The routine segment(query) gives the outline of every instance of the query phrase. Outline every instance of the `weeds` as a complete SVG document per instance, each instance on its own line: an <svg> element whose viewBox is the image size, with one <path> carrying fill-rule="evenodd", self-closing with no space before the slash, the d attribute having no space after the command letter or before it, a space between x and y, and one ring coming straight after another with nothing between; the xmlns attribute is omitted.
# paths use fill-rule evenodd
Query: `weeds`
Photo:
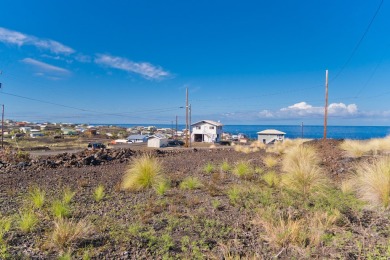
<svg viewBox="0 0 390 260"><path fill-rule="evenodd" d="M104 190L105 190L104 186L101 184L97 186L94 191L93 196L95 201L98 202L99 202L104 198L105 194Z"/></svg>
<svg viewBox="0 0 390 260"><path fill-rule="evenodd" d="M122 188L126 190L137 191L154 187L156 185L162 181L162 169L161 162L156 158L152 157L149 155L144 155L134 160L134 161L127 171L123 179L122 184Z"/></svg>
<svg viewBox="0 0 390 260"><path fill-rule="evenodd" d="M155 188L156 193L161 196L163 196L170 187L170 183L167 181L162 181L160 182L159 182Z"/></svg>
<svg viewBox="0 0 390 260"><path fill-rule="evenodd" d="M280 183L280 178L276 172L274 171L270 171L266 173L262 176L262 178L266 183L269 187L277 187Z"/></svg>
<svg viewBox="0 0 390 260"><path fill-rule="evenodd" d="M224 160L221 165L221 171L224 172L229 172L231 168L231 167L227 160Z"/></svg>
<svg viewBox="0 0 390 260"><path fill-rule="evenodd" d="M77 193L73 191L68 187L64 190L63 198L62 200L65 204L69 204L75 195Z"/></svg>
<svg viewBox="0 0 390 260"><path fill-rule="evenodd" d="M187 178L183 180L180 184L180 188L184 190L189 190L198 189L202 187L203 186L201 182L195 177L187 177Z"/></svg>
<svg viewBox="0 0 390 260"><path fill-rule="evenodd" d="M35 228L38 223L38 219L34 212L30 211L26 211L21 213L20 214L19 227L22 232L26 233L30 232Z"/></svg>
<svg viewBox="0 0 390 260"><path fill-rule="evenodd" d="M252 176L253 174L253 172L251 168L249 163L246 161L241 161L237 163L236 164L233 169L233 174L241 178L248 178Z"/></svg>
<svg viewBox="0 0 390 260"><path fill-rule="evenodd" d="M266 156L263 160L263 161L266 166L266 167L271 168L272 168L277 165L278 162L276 158L272 156Z"/></svg>
<svg viewBox="0 0 390 260"><path fill-rule="evenodd" d="M84 220L81 220L77 222L71 221L73 220L60 218L54 221L54 229L51 236L51 242L53 246L63 252L64 249L70 249L75 246L76 242L81 240L86 239L93 233L93 227L89 223Z"/></svg>
<svg viewBox="0 0 390 260"><path fill-rule="evenodd" d="M368 202L373 206L382 207L386 209L390 207L390 157L386 157L378 160L372 163L362 163L357 169L357 176L356 187L360 198Z"/></svg>
<svg viewBox="0 0 390 260"><path fill-rule="evenodd" d="M55 217L60 218L66 218L70 216L70 209L69 205L60 200L54 200L52 204L52 213Z"/></svg>
<svg viewBox="0 0 390 260"><path fill-rule="evenodd" d="M208 173L209 174L213 172L214 170L214 166L213 164L209 162L209 163L206 164L203 169L205 173Z"/></svg>
<svg viewBox="0 0 390 260"><path fill-rule="evenodd" d="M44 205L45 199L45 191L42 190L38 187L34 187L30 190L29 195L29 199L32 203L35 208L39 209Z"/></svg>

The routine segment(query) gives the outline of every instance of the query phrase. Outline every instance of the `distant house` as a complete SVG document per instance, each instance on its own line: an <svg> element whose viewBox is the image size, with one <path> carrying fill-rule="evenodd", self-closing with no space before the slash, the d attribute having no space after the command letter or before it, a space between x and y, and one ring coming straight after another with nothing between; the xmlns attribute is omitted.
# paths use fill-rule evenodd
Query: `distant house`
<svg viewBox="0 0 390 260"><path fill-rule="evenodd" d="M62 129L62 134L65 135L77 135L77 131L75 129L69 128L62 128L61 131Z"/></svg>
<svg viewBox="0 0 390 260"><path fill-rule="evenodd" d="M150 137L147 142L148 143L148 147L153 147L157 148L166 147L168 144L168 140L165 136L160 134L157 134Z"/></svg>
<svg viewBox="0 0 390 260"><path fill-rule="evenodd" d="M214 121L208 120L203 120L198 122L191 125L192 131L191 136L191 140L194 142L208 142L206 143L216 142L220 141L222 136L223 130L223 124Z"/></svg>
<svg viewBox="0 0 390 260"><path fill-rule="evenodd" d="M259 141L265 144L268 144L276 142L283 142L284 138L284 137L286 133L273 129L266 129L268 130L264 130L257 133L258 137L258 141Z"/></svg>
<svg viewBox="0 0 390 260"><path fill-rule="evenodd" d="M34 138L44 136L44 135L40 130L32 129L30 131L30 137Z"/></svg>
<svg viewBox="0 0 390 260"><path fill-rule="evenodd" d="M20 127L20 131L24 133L29 133L30 132L32 128L30 127Z"/></svg>
<svg viewBox="0 0 390 260"><path fill-rule="evenodd" d="M129 143L138 143L147 142L149 136L145 135L129 135L127 139Z"/></svg>

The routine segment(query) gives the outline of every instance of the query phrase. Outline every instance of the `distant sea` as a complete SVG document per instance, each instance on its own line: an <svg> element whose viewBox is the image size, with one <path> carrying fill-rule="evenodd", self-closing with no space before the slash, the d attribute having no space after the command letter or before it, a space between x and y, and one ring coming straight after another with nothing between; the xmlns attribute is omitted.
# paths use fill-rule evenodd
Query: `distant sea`
<svg viewBox="0 0 390 260"><path fill-rule="evenodd" d="M302 129L300 125L224 125L224 131L233 134L242 133L253 139L257 138L257 132L267 129L276 129L286 133L286 138L304 138L317 139L323 137L323 126L310 126L312 125L303 126L303 136L302 133ZM327 137L335 139L360 139L383 138L390 134L390 126L328 126L327 131ZM111 124L123 127L146 126L154 125L158 128L175 128L175 125L167 124ZM185 125L178 125L178 130L182 130L185 129Z"/></svg>

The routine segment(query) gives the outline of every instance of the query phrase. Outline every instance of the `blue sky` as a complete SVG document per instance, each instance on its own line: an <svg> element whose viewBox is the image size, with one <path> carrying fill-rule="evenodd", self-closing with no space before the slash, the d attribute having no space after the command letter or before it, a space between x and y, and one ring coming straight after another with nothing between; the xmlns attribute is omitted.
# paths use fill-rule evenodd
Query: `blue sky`
<svg viewBox="0 0 390 260"><path fill-rule="evenodd" d="M368 31L366 31L381 2L377 1L222 1L124 1L32 1L4 0L0 11L0 81L2 85L0 92L0 103L6 106L6 117L14 120L101 123L140 123L169 124L179 115L179 123L184 123L185 88L189 89L193 121L204 119L218 120L226 124L323 124L325 70L329 69L329 125L390 125L389 87L390 61L390 4L384 1Z"/></svg>

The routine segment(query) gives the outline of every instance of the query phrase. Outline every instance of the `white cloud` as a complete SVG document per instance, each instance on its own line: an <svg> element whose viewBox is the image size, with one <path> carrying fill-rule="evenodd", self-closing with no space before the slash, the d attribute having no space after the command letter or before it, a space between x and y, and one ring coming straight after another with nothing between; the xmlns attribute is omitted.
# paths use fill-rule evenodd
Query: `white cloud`
<svg viewBox="0 0 390 260"><path fill-rule="evenodd" d="M47 39L41 39L37 37L25 34L15 31L0 27L0 42L21 46L26 45L32 45L39 48L44 49L56 54L71 54L75 52L73 49L58 42L53 40Z"/></svg>
<svg viewBox="0 0 390 260"><path fill-rule="evenodd" d="M42 72L50 73L58 75L67 75L71 73L69 70L59 67L46 63L30 58L26 58L20 61L24 62L23 63L31 65L40 71L34 74L40 76L46 75Z"/></svg>
<svg viewBox="0 0 390 260"><path fill-rule="evenodd" d="M281 117L286 116L322 116L324 113L324 107L316 107L309 104L305 102L301 102L292 105L285 108L281 108L277 114ZM328 116L352 116L358 114L358 109L356 104L351 104L347 105L343 103L333 103L328 106Z"/></svg>
<svg viewBox="0 0 390 260"><path fill-rule="evenodd" d="M146 62L141 62L139 63L131 61L125 58L111 56L109 55L97 54L95 59L95 63L113 68L114 68L129 72L139 74L144 77L150 79L162 79L170 76L170 73L164 70L160 67L151 64Z"/></svg>

